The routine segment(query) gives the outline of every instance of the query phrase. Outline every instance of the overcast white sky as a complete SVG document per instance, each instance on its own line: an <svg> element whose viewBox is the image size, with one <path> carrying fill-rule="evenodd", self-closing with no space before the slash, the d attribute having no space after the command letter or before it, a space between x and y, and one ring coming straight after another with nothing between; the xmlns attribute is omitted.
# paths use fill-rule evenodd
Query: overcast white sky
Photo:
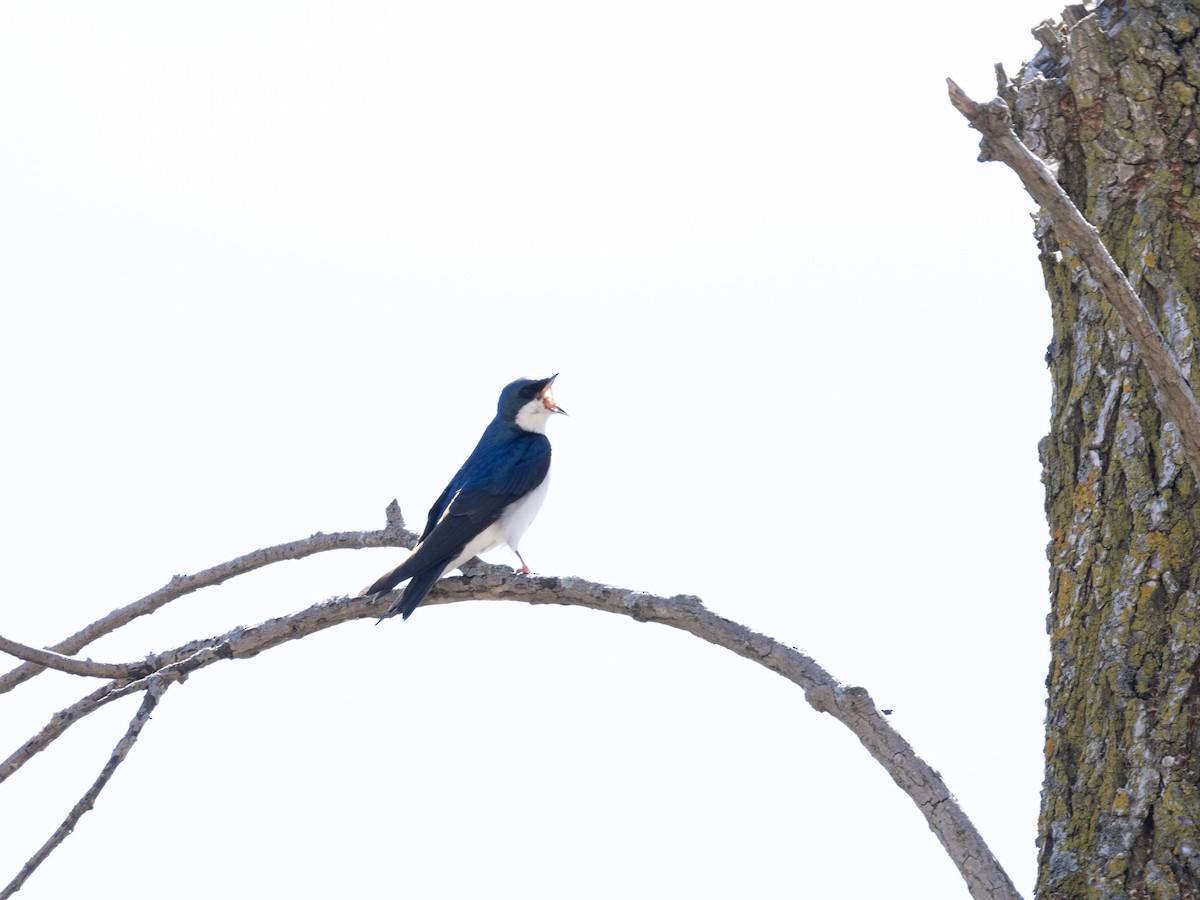
<svg viewBox="0 0 1200 900"><path fill-rule="evenodd" d="M1048 428L1048 315L1025 196L1008 170L975 162L977 139L945 99L946 75L987 100L998 60L1012 71L1037 49L1029 28L1060 10L1044 4L863 4L727 3L6 3L0 6L0 363L4 397L3 494L7 587L0 634L46 644L183 573L311 532L378 527L393 496L416 524L486 425L506 381L559 372L553 488L521 549L535 570L702 598L712 609L807 651L845 682L864 685L955 792L1024 892L1033 885L1046 657L1046 533L1035 444ZM915 809L845 729L808 708L796 687L752 664L668 629L581 610L474 603L419 610L409 622L356 623L251 660L212 667L172 690L98 805L20 896L212 896L494 897L965 896L964 884ZM192 596L88 650L95 659L121 660L356 591L401 559L382 549L284 564ZM99 771L137 702L108 707L0 787L0 885L40 845ZM46 676L0 699L1 757L87 688L80 679Z"/></svg>

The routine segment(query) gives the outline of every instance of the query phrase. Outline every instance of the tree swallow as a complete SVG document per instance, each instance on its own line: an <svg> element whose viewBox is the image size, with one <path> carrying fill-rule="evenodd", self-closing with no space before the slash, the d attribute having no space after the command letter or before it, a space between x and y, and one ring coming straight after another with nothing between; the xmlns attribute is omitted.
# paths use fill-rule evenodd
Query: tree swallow
<svg viewBox="0 0 1200 900"><path fill-rule="evenodd" d="M401 596L380 619L399 614L406 620L441 576L479 554L506 543L518 556L523 574L531 571L517 550L520 539L539 511L547 491L552 448L544 430L552 415L566 412L555 404L551 388L557 374L545 379L519 379L507 385L500 394L495 418L488 425L474 450L430 509L425 529L411 555L400 565L359 593L362 598L388 591L406 579L411 579Z"/></svg>

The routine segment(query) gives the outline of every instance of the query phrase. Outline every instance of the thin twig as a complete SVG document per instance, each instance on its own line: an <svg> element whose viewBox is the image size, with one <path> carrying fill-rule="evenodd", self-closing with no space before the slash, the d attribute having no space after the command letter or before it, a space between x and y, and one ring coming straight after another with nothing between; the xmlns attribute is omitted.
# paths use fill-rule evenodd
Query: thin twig
<svg viewBox="0 0 1200 900"><path fill-rule="evenodd" d="M173 600L204 587L216 585L236 576L280 561L295 560L332 549L357 549L387 547L413 547L417 536L407 531L395 500L387 508L387 527L378 531L325 534L317 533L308 538L258 550L192 575L173 577L168 584L139 600L117 609L49 648L56 653L71 655L77 653L90 643L142 616L149 615ZM44 665L27 662L0 676L0 694L9 691L44 670Z"/></svg>
<svg viewBox="0 0 1200 900"><path fill-rule="evenodd" d="M151 671L145 662L121 664L103 663L66 656L47 650L31 647L12 640L0 635L0 651L41 667L83 676L116 679L130 679L142 677Z"/></svg>
<svg viewBox="0 0 1200 900"><path fill-rule="evenodd" d="M147 687L142 703L123 736L114 748L107 763L94 783L75 805L50 838L25 864L16 876L0 893L0 900L6 900L19 891L28 878L63 841L73 831L81 817L94 807L97 798L138 739L142 729L149 720L152 712L168 685L168 681L160 679Z"/></svg>
<svg viewBox="0 0 1200 900"><path fill-rule="evenodd" d="M38 753L45 749L75 722L110 702L113 690L119 685L116 681L99 688L67 707L53 714L47 724L39 731L9 755L0 765L0 782L4 781Z"/></svg>
<svg viewBox="0 0 1200 900"><path fill-rule="evenodd" d="M1103 243L1096 229L1088 222L1044 163L1028 149L1012 129L1008 106L999 97L984 105L972 100L952 80L947 79L951 102L983 136L981 159L1002 161L1015 171L1028 192L1050 216L1059 235L1077 251L1120 318L1145 365L1155 389L1158 404L1164 416L1178 426L1185 455L1196 479L1200 484L1200 408L1179 362L1148 311Z"/></svg>

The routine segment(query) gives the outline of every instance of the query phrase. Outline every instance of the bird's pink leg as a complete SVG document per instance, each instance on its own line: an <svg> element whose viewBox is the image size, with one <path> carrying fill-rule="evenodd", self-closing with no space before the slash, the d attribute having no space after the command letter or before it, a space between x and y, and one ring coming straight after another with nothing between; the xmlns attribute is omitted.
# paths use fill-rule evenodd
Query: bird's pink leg
<svg viewBox="0 0 1200 900"><path fill-rule="evenodd" d="M527 575L531 574L531 569L525 562L519 551L514 551L518 557L521 562L521 567L519 571L523 574Z"/></svg>

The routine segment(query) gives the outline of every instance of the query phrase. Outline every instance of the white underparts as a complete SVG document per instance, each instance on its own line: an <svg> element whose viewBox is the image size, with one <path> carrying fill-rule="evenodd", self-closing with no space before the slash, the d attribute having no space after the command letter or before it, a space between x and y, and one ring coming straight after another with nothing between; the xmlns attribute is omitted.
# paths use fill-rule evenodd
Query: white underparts
<svg viewBox="0 0 1200 900"><path fill-rule="evenodd" d="M459 555L452 561L446 570L448 572L475 556L485 553L502 545L506 545L516 552L521 538L540 510L548 490L549 482L549 472L546 478L534 489L505 508L499 519L470 541Z"/></svg>
<svg viewBox="0 0 1200 900"><path fill-rule="evenodd" d="M548 470L546 476L538 486L518 500L508 506L502 514L499 523L502 527L505 543L517 552L520 540L540 510L548 491L550 475Z"/></svg>

